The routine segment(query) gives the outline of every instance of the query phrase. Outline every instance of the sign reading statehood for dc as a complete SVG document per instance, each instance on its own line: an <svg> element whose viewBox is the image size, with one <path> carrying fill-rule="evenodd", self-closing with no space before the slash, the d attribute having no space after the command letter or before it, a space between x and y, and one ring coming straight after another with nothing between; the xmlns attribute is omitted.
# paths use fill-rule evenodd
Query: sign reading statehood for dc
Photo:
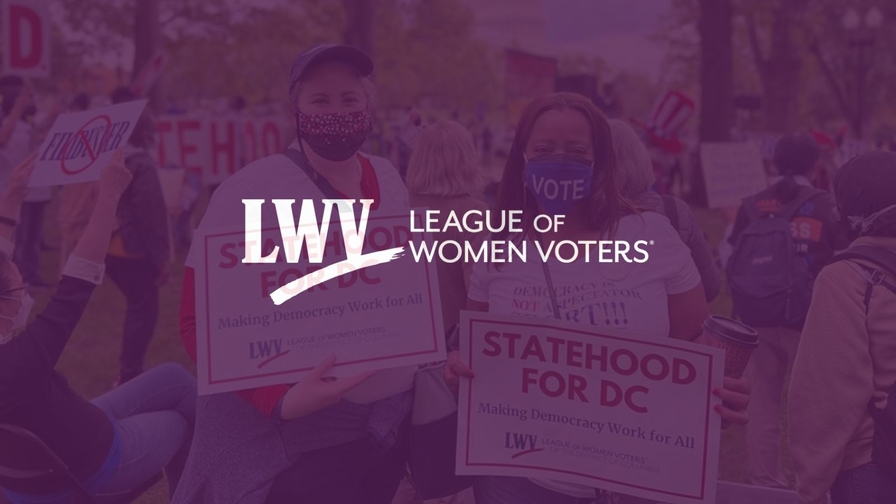
<svg viewBox="0 0 896 504"><path fill-rule="evenodd" d="M103 167L108 163L115 150L126 145L140 116L148 101L144 99L87 111L63 114L58 117L40 148L33 172L29 181L29 187L64 185L97 180Z"/></svg>
<svg viewBox="0 0 896 504"><path fill-rule="evenodd" d="M362 259L387 254L386 260L351 265L351 240L345 236L338 219L332 220L326 233L304 240L301 256L294 256L282 239L280 228L262 228L260 256L276 258L276 263L245 263L247 234L244 230L202 231L194 238L202 250L201 263L196 269L197 371L200 395L295 382L333 353L338 358L331 374L336 376L444 360L445 352L444 333L435 265L415 261L407 248L410 240L432 239L410 231L408 215L369 215L363 237ZM323 245L321 263L311 263L307 251L312 241ZM404 253L394 254L395 249L404 247Z"/></svg>
<svg viewBox="0 0 896 504"><path fill-rule="evenodd" d="M571 483L668 503L715 503L721 418L712 410L720 401L710 392L723 384L724 354L718 349L670 339L635 339L630 335L556 320L462 312L460 356L475 372L475 378L461 381L456 469L458 474L512 476Z"/></svg>

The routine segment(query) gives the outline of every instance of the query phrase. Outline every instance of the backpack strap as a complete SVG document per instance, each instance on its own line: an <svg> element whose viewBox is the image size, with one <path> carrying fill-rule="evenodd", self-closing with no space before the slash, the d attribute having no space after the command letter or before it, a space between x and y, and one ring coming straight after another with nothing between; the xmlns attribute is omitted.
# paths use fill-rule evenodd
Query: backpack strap
<svg viewBox="0 0 896 504"><path fill-rule="evenodd" d="M304 153L296 149L287 148L284 154L298 166L309 178L317 187L326 198L333 199L340 199L344 197L330 183L327 179L314 170Z"/></svg>
<svg viewBox="0 0 896 504"><path fill-rule="evenodd" d="M848 249L848 250L836 255L833 260L836 261L848 259L864 259L880 267L892 276L896 277L896 251L891 250L883 247L870 245L860 245Z"/></svg>
<svg viewBox="0 0 896 504"><path fill-rule="evenodd" d="M670 221L673 227L677 231L679 231L679 214L677 204L674 197L670 195L660 195L664 206L664 212L666 216Z"/></svg>
<svg viewBox="0 0 896 504"><path fill-rule="evenodd" d="M742 199L742 207L745 212L749 222L752 222L759 219L763 217L763 213L759 210L757 199L755 196L750 196Z"/></svg>
<svg viewBox="0 0 896 504"><path fill-rule="evenodd" d="M785 208L781 214L781 217L788 222L792 220L800 209L812 199L825 193L824 191L813 188L806 188L806 190L801 191Z"/></svg>
<svg viewBox="0 0 896 504"><path fill-rule="evenodd" d="M896 295L896 286L886 280L884 271L896 278L896 252L879 246L862 245L860 246L850 247L847 251L839 253L832 259L831 263L845 260L860 259L867 261L883 269L878 270L859 264L863 271L867 273L868 283L864 295L864 304L866 318L869 312L870 299L875 285L882 285ZM875 422L875 444L877 444L877 434L882 410L877 409L873 397L868 405L868 410ZM891 399L896 389L896 383L890 390Z"/></svg>
<svg viewBox="0 0 896 504"><path fill-rule="evenodd" d="M873 269L860 265L868 274L868 286L865 291L864 302L866 314L867 315L872 292L874 285L882 285L896 295L896 285L887 281L885 272L896 278L896 252L879 246L862 245L849 248L847 251L839 253L832 259L831 263L845 260L858 259L864 260L878 266L881 270Z"/></svg>

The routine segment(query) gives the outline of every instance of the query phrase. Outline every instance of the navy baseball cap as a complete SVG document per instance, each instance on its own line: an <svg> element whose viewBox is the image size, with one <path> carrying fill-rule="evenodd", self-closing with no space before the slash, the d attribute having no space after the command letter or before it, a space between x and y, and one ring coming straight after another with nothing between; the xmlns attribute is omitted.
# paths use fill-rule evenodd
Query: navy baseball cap
<svg viewBox="0 0 896 504"><path fill-rule="evenodd" d="M301 79L307 68L314 63L326 60L339 60L348 62L357 68L363 77L367 77L373 72L374 66L369 56L359 49L352 46L332 44L318 44L301 53L294 61L290 75L289 88L290 93Z"/></svg>

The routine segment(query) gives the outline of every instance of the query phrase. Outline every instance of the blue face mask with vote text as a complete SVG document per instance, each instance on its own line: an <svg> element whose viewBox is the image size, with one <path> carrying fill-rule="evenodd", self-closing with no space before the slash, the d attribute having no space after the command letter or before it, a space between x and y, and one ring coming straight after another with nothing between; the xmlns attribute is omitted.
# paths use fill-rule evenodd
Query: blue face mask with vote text
<svg viewBox="0 0 896 504"><path fill-rule="evenodd" d="M577 202L586 198L590 191L594 170L592 161L579 157L563 154L552 154L525 161L525 179L527 188L544 211L553 215L565 215Z"/></svg>

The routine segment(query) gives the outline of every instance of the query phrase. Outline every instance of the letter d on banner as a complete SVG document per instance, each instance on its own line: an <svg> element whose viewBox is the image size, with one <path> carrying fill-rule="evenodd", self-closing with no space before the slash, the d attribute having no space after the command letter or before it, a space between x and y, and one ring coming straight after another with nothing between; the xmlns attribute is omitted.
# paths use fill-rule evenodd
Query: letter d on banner
<svg viewBox="0 0 896 504"><path fill-rule="evenodd" d="M3 73L18 75L24 77L50 77L50 20L45 0L3 0L0 15L2 22L3 44L5 51L3 59Z"/></svg>

